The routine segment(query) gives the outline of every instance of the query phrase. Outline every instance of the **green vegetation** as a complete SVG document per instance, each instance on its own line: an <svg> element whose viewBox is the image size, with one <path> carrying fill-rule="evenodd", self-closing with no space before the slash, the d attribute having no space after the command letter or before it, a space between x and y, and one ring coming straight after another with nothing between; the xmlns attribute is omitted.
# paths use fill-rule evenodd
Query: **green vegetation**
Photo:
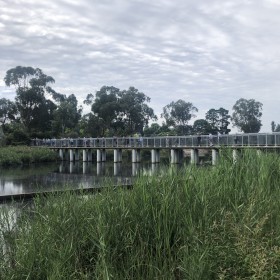
<svg viewBox="0 0 280 280"><path fill-rule="evenodd" d="M262 103L255 100L241 98L237 100L232 109L233 115L229 116L229 110L222 107L218 108L210 108L206 113L204 119L196 119L192 126L190 123L193 119L198 109L192 102L180 99L176 101L172 101L162 108L161 118L165 121L160 125L156 122L159 117L149 105L151 98L131 85L128 89L120 89L113 86L103 86L94 93L88 93L85 97L83 104L90 107L90 113L82 114L86 111L73 93L68 96L55 91L52 86L55 82L54 78L45 74L41 69L23 66L18 66L8 70L4 78L5 85L14 88L16 95L14 101L4 98L0 98L0 145L22 145L30 143L30 139L35 138L45 139L74 137L101 137L124 136L139 134L146 136L165 135L208 134L229 133L230 122L241 131L246 133L259 132L261 127ZM271 131L278 131L279 127L273 122Z"/></svg>
<svg viewBox="0 0 280 280"><path fill-rule="evenodd" d="M55 161L57 158L57 153L54 151L47 148L37 148L35 149L30 147L24 146L11 146L9 147L0 147L0 165L5 166L23 164L27 164L31 163L40 162Z"/></svg>
<svg viewBox="0 0 280 280"><path fill-rule="evenodd" d="M171 168L153 177L140 177L132 190L108 190L96 195L86 197L67 194L57 197L37 198L28 213L23 211L13 229L7 226L7 212L2 210L1 229L9 228L3 237L7 245L3 256L0 256L0 279L7 279L229 279L280 279L280 191L279 187L280 175L280 157L274 154L257 155L254 151L245 151L241 160L233 164L231 151L224 150L219 166L205 168L187 167L182 170Z"/></svg>

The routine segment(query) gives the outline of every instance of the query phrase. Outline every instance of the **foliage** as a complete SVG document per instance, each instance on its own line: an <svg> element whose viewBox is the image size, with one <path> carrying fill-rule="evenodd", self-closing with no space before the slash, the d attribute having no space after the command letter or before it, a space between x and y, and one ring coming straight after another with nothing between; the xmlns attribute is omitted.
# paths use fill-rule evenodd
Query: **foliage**
<svg viewBox="0 0 280 280"><path fill-rule="evenodd" d="M223 134L228 134L230 131L230 129L228 129L229 121L230 118L229 111L223 108L218 108L220 109L210 109L206 114L206 118L205 116L206 121L210 124L212 131L209 131L214 134L220 133Z"/></svg>
<svg viewBox="0 0 280 280"><path fill-rule="evenodd" d="M154 114L154 110L145 103L150 102L150 98L145 95L144 93L140 92L135 87L130 87L129 89L121 92L119 101L120 107L120 111L118 116L124 124L125 129L127 134L132 134L136 132L142 133L144 126L148 125L149 120L157 120L157 118Z"/></svg>
<svg viewBox="0 0 280 280"><path fill-rule="evenodd" d="M14 102L10 101L10 100L5 98L1 98L0 101L0 122L2 123L2 127L7 123L5 122L10 122L16 119L17 109L17 108Z"/></svg>
<svg viewBox="0 0 280 280"><path fill-rule="evenodd" d="M58 103L57 109L53 112L54 119L53 123L53 127L55 134L59 134L64 136L67 130L70 131L75 129L78 125L78 123L81 117L82 110L83 109L78 107L78 102L75 95L73 94L72 94L67 97L64 95L59 98L61 99L57 99Z"/></svg>
<svg viewBox="0 0 280 280"><path fill-rule="evenodd" d="M101 136L108 135L108 136L117 135L126 135L143 132L143 128L148 124L149 120L155 120L157 119L152 109L146 104L151 100L146 95L138 91L138 89L131 87L127 90L120 91L118 88L106 86L103 86L100 90L96 92L95 99L92 93L88 95L84 103L88 105L92 104L92 111L98 122L102 131Z"/></svg>
<svg viewBox="0 0 280 280"><path fill-rule="evenodd" d="M271 128L272 132L280 132L280 124L276 124L273 120L271 123Z"/></svg>
<svg viewBox="0 0 280 280"><path fill-rule="evenodd" d="M255 133L259 132L262 125L261 122L260 118L262 115L262 103L258 102L253 99L249 99L249 100L242 98L237 101L233 107L232 121L234 126L238 127L239 129L245 133Z"/></svg>
<svg viewBox="0 0 280 280"><path fill-rule="evenodd" d="M190 102L186 102L180 99L181 100L179 100L175 102L172 101L171 103L167 105L163 108L163 112L161 115L165 120L167 125L173 127L180 128L177 130L180 130L180 134L184 134L188 131L187 125L190 119L196 116L193 114L199 110L191 103Z"/></svg>
<svg viewBox="0 0 280 280"><path fill-rule="evenodd" d="M23 164L27 164L37 162L55 161L57 159L57 155L56 152L47 148L37 148L35 149L30 147L24 146L12 146L8 147L0 147L0 165L5 166Z"/></svg>
<svg viewBox="0 0 280 280"><path fill-rule="evenodd" d="M204 119L199 119L195 121L193 125L193 133L196 134L200 134L205 135L213 132L212 128L208 121Z"/></svg>
<svg viewBox="0 0 280 280"><path fill-rule="evenodd" d="M189 167L181 170L171 167L152 177L140 177L131 190L117 189L105 189L100 193L93 196L77 196L67 192L61 196L38 197L29 212L19 218L16 226L8 232L4 232L7 221L3 208L1 214L1 227L8 250L0 252L0 279L7 279L168 279L280 279L280 244L279 201L280 160L278 155L268 154L259 156L253 151L245 151L242 160L232 164L232 151L223 150L219 164L213 168L203 168Z"/></svg>
<svg viewBox="0 0 280 280"><path fill-rule="evenodd" d="M50 83L54 83L54 79L50 76L43 73L41 69L37 68L18 66L7 71L4 80L7 86L16 86L16 98L15 98L17 109L20 115L20 120L24 125L29 133L30 131L44 128L47 129L50 127L51 116L51 112L54 106L54 105L51 101L47 101L44 95L46 91L51 88L47 85Z"/></svg>

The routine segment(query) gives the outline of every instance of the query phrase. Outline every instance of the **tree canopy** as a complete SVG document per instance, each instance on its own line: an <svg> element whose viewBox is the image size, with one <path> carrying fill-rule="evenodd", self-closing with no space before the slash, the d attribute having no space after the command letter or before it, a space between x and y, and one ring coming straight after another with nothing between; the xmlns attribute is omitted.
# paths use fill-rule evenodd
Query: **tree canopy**
<svg viewBox="0 0 280 280"><path fill-rule="evenodd" d="M260 118L261 118L262 114L262 106L263 104L252 99L247 100L247 99L242 98L238 100L237 101L233 107L232 122L234 127L235 126L239 128L239 129L245 133L255 133L259 132L262 125Z"/></svg>
<svg viewBox="0 0 280 280"><path fill-rule="evenodd" d="M151 135L175 135L219 133L226 134L230 132L229 126L231 121L233 126L246 133L259 132L261 127L262 103L258 102L253 99L238 99L234 105L232 116L229 115L229 111L221 107L217 109L212 108L207 111L204 119L196 119L192 125L191 120L196 117L198 110L192 103L181 99L171 102L162 108L161 116L163 120L162 124L157 123L157 116L149 105L151 98L133 86L122 90L113 86L103 86L94 93L87 94L84 104L90 106L91 112L82 116L83 107L78 104L78 99L73 93L68 96L55 91L51 86L55 83L54 77L46 75L40 68L18 66L8 70L4 78L6 86L15 87L16 95L14 102L4 98L0 99L0 123L4 133L14 133L19 140L19 134L26 139L30 137L66 137L73 135L90 137L113 136L124 136L136 134ZM279 125L273 121L270 126L273 132L280 131Z"/></svg>

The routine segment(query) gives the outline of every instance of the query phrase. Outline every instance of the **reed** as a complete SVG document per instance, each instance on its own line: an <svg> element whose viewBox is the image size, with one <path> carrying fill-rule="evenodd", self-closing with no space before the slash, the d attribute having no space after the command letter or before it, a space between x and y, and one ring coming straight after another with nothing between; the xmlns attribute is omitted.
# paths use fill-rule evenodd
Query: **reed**
<svg viewBox="0 0 280 280"><path fill-rule="evenodd" d="M5 166L15 165L26 164L37 162L55 161L57 158L57 154L53 151L47 148L36 148L36 149L26 146L9 146L7 147L0 147L0 165Z"/></svg>
<svg viewBox="0 0 280 280"><path fill-rule="evenodd" d="M239 161L232 163L231 151L223 150L219 165L212 167L203 167L187 166L181 170L175 167L163 170L154 177L140 176L132 190L117 189L113 190L107 189L98 194L91 196L75 195L68 192L61 196L37 197L29 211L22 211L13 229L9 230L10 234L5 233L3 241L9 249L0 259L0 279L280 279L280 206L279 199L280 159L278 154L269 154L258 155L253 151L245 151ZM4 218L0 221L4 224L9 220ZM6 217L3 208L1 217Z"/></svg>

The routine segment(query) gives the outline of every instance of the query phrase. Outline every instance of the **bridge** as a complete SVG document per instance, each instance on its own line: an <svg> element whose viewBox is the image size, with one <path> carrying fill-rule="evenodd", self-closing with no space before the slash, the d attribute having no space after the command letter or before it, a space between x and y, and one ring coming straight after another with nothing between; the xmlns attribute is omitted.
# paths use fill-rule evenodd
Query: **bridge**
<svg viewBox="0 0 280 280"><path fill-rule="evenodd" d="M141 151L146 150L151 150L151 163L160 163L160 150L168 150L170 153L171 163L181 163L183 159L184 150L190 150L191 154L191 163L197 164L199 160L199 150L210 150L212 154L212 164L215 165L218 159L220 149L227 147L232 148L233 154L233 159L236 160L241 149L247 148L256 149L259 153L263 150L280 148L280 133L251 133L247 134L229 134L207 135L168 136L144 137L140 136L132 137L85 138L39 139L32 139L31 145L37 147L45 146L58 151L61 160L69 160L70 162L78 160L82 149L82 158L83 162L92 161L94 151L96 154L97 162L106 162L106 152L113 149L114 155L114 163L122 162L122 152L125 150L131 150L132 154L132 163L137 163L141 161Z"/></svg>

